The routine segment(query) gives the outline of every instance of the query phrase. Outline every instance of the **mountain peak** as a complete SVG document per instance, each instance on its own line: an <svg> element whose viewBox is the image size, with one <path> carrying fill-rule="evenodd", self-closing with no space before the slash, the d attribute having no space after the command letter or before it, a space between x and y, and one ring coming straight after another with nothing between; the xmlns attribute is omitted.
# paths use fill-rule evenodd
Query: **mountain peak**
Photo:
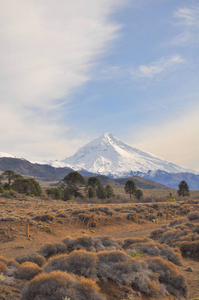
<svg viewBox="0 0 199 300"><path fill-rule="evenodd" d="M64 163L79 167L87 170L91 172L109 176L114 177L120 177L129 176L136 172L141 172L146 173L150 170L155 171L160 170L165 171L171 173L175 173L184 172L195 173L191 170L164 160L132 147L106 131L103 135L87 144L81 148L72 156L62 161Z"/></svg>

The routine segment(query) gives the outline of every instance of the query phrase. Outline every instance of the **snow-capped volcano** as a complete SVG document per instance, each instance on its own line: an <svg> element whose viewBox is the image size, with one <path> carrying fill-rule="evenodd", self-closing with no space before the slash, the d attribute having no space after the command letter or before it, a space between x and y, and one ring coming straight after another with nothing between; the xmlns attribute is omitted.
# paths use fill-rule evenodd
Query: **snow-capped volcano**
<svg viewBox="0 0 199 300"><path fill-rule="evenodd" d="M87 144L81 148L72 156L62 161L63 163L77 166L94 173L97 173L113 177L123 177L131 175L136 172L140 172L145 173L150 170L154 171L159 170L165 171L171 173L178 173L182 172L195 173L194 171L159 158L145 152L139 150L125 143L116 137L109 133L105 133L104 135Z"/></svg>

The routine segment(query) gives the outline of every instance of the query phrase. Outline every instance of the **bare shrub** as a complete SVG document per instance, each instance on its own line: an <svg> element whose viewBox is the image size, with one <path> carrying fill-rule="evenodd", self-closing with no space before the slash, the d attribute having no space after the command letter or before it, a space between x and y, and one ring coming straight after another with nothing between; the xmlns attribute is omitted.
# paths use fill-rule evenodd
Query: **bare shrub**
<svg viewBox="0 0 199 300"><path fill-rule="evenodd" d="M36 216L34 219L38 221L50 221L54 220L55 217L53 215L49 214L44 214L42 215Z"/></svg>
<svg viewBox="0 0 199 300"><path fill-rule="evenodd" d="M157 257L161 257L166 260L170 261L177 265L182 265L181 255L177 253L176 253L167 245L163 245L153 242L150 242L146 243L134 244L129 247L127 251L128 252L131 250L139 250L145 255L143 256Z"/></svg>
<svg viewBox="0 0 199 300"><path fill-rule="evenodd" d="M166 229L159 229L152 231L150 234L150 238L155 239L161 237L163 233L164 233L168 230Z"/></svg>
<svg viewBox="0 0 199 300"><path fill-rule="evenodd" d="M7 260L8 261L5 257L1 256L0 257L0 262L4 262L2 263L7 264Z"/></svg>
<svg viewBox="0 0 199 300"><path fill-rule="evenodd" d="M78 238L74 240L67 238L64 240L63 241L67 246L68 251L70 252L74 250L81 250L86 249L84 250L95 252L107 250L114 250L120 248L120 244L118 242L107 237L99 237L95 238L87 236L79 238Z"/></svg>
<svg viewBox="0 0 199 300"><path fill-rule="evenodd" d="M174 226L182 224L187 222L189 220L186 218L179 218L181 219L177 219L170 221L171 222L167 225L170 227L174 227Z"/></svg>
<svg viewBox="0 0 199 300"><path fill-rule="evenodd" d="M23 279L30 280L31 279L37 275L42 272L42 268L41 268L36 264L32 262L27 262L27 261L23 263L19 266L19 267L16 272L16 277L21 278L19 279Z"/></svg>
<svg viewBox="0 0 199 300"><path fill-rule="evenodd" d="M179 298L180 299L182 299L187 296L188 288L185 277L183 275L179 274L176 268L171 262L167 262L165 261L161 258L150 258L152 259L147 259L148 264L148 268L154 272L159 274L159 281L160 283L165 285L168 292L173 295Z"/></svg>
<svg viewBox="0 0 199 300"><path fill-rule="evenodd" d="M70 255L64 254L55 256L50 259L49 260L44 270L48 273L52 271L59 270L64 271L88 278L93 278L91 279L97 280L96 272L97 258L95 253L87 252L85 250L81 250L79 251L75 251L69 254Z"/></svg>
<svg viewBox="0 0 199 300"><path fill-rule="evenodd" d="M191 242L189 242L185 241L180 244L180 249L182 253L183 256L191 257L195 257L195 256L199 257L199 240Z"/></svg>
<svg viewBox="0 0 199 300"><path fill-rule="evenodd" d="M12 260L8 260L7 263L7 267L18 268L19 267L19 263L14 260L10 259Z"/></svg>
<svg viewBox="0 0 199 300"><path fill-rule="evenodd" d="M195 226L193 230L191 231L194 233L195 233L199 234L199 226Z"/></svg>
<svg viewBox="0 0 199 300"><path fill-rule="evenodd" d="M183 230L177 229L179 230L172 230L168 231L161 236L163 237L161 237L159 242L161 243L165 243L169 245L173 245L171 244L179 239L179 237L185 236L189 234L189 230Z"/></svg>
<svg viewBox="0 0 199 300"><path fill-rule="evenodd" d="M45 257L48 258L51 256L63 253L67 253L68 252L67 249L66 245L62 243L46 243L39 251L40 254Z"/></svg>
<svg viewBox="0 0 199 300"><path fill-rule="evenodd" d="M4 273L8 270L6 264L2 261L0 261L0 273Z"/></svg>
<svg viewBox="0 0 199 300"><path fill-rule="evenodd" d="M189 220L194 220L199 219L199 212L190 212L187 217L188 217Z"/></svg>
<svg viewBox="0 0 199 300"><path fill-rule="evenodd" d="M33 254L27 255L23 255L16 257L16 261L21 264L22 263L27 261L36 263L40 268L46 261L46 259L42 256L36 253Z"/></svg>
<svg viewBox="0 0 199 300"><path fill-rule="evenodd" d="M44 273L37 276L32 280L27 285L22 292L21 300L62 300L67 297L71 300L106 300L103 296L98 293L99 289L95 282L91 280L80 277L74 276L74 275L59 271L54 271L48 274Z"/></svg>

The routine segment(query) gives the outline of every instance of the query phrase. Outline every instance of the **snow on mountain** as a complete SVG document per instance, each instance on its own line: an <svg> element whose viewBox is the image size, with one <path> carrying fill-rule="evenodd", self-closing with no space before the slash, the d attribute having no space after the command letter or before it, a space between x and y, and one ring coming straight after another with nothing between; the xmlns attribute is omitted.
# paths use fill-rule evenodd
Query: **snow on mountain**
<svg viewBox="0 0 199 300"><path fill-rule="evenodd" d="M149 171L149 170L154 171L160 170L172 173L188 172L189 173L196 173L196 172L187 168L172 163L154 156L145 152L139 150L125 143L116 137L109 133L105 133L104 135L87 144L81 148L72 156L60 162L69 165L73 168L75 166L89 171L95 173L97 173L112 177L123 177L131 175L136 172L140 172L145 173Z"/></svg>
<svg viewBox="0 0 199 300"><path fill-rule="evenodd" d="M12 155L4 152L0 152L0 158L7 157L15 158L16 157Z"/></svg>

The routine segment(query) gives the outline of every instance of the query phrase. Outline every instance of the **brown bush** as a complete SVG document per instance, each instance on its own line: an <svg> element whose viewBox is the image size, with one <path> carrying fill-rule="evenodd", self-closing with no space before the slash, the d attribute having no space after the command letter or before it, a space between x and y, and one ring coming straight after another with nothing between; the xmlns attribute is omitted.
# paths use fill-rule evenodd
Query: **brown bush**
<svg viewBox="0 0 199 300"><path fill-rule="evenodd" d="M119 241L112 240L108 237L98 237L94 238L89 236L83 236L85 237L78 238L74 240L67 238L64 240L63 241L67 246L68 251L70 252L74 250L80 250L86 249L84 250L95 252L107 250L115 250L120 248L120 243L117 242Z"/></svg>
<svg viewBox="0 0 199 300"><path fill-rule="evenodd" d="M12 260L8 260L7 263L7 267L19 268L17 267L19 267L19 263L14 260L10 259Z"/></svg>
<svg viewBox="0 0 199 300"><path fill-rule="evenodd" d="M52 271L59 270L64 271L88 278L93 278L91 279L97 280L96 271L97 262L97 258L95 253L88 252L84 250L79 250L81 251L75 251L69 254L70 255L64 254L55 256L50 259L49 260L44 270L48 273Z"/></svg>
<svg viewBox="0 0 199 300"><path fill-rule="evenodd" d="M46 243L39 251L39 253L43 256L47 258L49 258L49 257L57 254L66 253L68 252L66 245L63 243Z"/></svg>
<svg viewBox="0 0 199 300"><path fill-rule="evenodd" d="M29 280L36 276L37 275L42 272L42 268L41 268L36 264L35 263L26 261L27 262L22 263L18 268L16 272L16 277L21 278L19 279L24 279Z"/></svg>
<svg viewBox="0 0 199 300"><path fill-rule="evenodd" d="M199 240L191 242L189 242L185 241L180 244L180 249L182 253L183 256L192 257L199 257Z"/></svg>
<svg viewBox="0 0 199 300"><path fill-rule="evenodd" d="M21 264L22 263L27 261L36 263L40 268L46 261L46 259L42 256L36 253L33 254L27 255L23 255L16 257L16 261Z"/></svg>
<svg viewBox="0 0 199 300"><path fill-rule="evenodd" d="M59 271L54 271L48 274L44 273L37 276L32 280L27 285L22 292L21 300L62 300L67 297L71 300L106 300L103 296L98 293L99 289L95 282L91 280L86 279L82 277L78 277L74 275Z"/></svg>
<svg viewBox="0 0 199 300"><path fill-rule="evenodd" d="M175 253L168 245L162 245L158 243L152 242L147 242L149 243L144 243L132 244L127 250L128 253L131 250L139 250L145 255L143 256L157 257L161 257L166 260L170 261L177 265L182 265L182 261L181 256L179 253Z"/></svg>
<svg viewBox="0 0 199 300"><path fill-rule="evenodd" d="M8 269L5 263L1 261L0 262L0 274L3 273L5 273Z"/></svg>
<svg viewBox="0 0 199 300"><path fill-rule="evenodd" d="M159 242L161 243L165 243L169 245L172 245L173 242L175 242L181 237L188 235L190 231L188 230L183 230L180 229L176 230L170 230L164 233L160 239Z"/></svg>
<svg viewBox="0 0 199 300"><path fill-rule="evenodd" d="M34 219L38 221L50 221L54 220L55 217L53 215L49 214L44 214L42 215L36 216Z"/></svg>
<svg viewBox="0 0 199 300"><path fill-rule="evenodd" d="M183 299L183 297L187 297L188 290L188 286L186 280L184 276L179 274L177 269L171 262L167 262L165 261L161 258L149 258L151 259L147 259L148 267L149 269L155 273L159 273L159 281L160 283L165 285L168 292L173 295L179 298L179 299Z"/></svg>
<svg viewBox="0 0 199 300"><path fill-rule="evenodd" d="M190 212L187 217L188 217L189 220L194 220L199 219L199 212Z"/></svg>
<svg viewBox="0 0 199 300"><path fill-rule="evenodd" d="M1 256L0 257L0 262L4 262L2 263L7 264L7 260L8 261L5 257Z"/></svg>

